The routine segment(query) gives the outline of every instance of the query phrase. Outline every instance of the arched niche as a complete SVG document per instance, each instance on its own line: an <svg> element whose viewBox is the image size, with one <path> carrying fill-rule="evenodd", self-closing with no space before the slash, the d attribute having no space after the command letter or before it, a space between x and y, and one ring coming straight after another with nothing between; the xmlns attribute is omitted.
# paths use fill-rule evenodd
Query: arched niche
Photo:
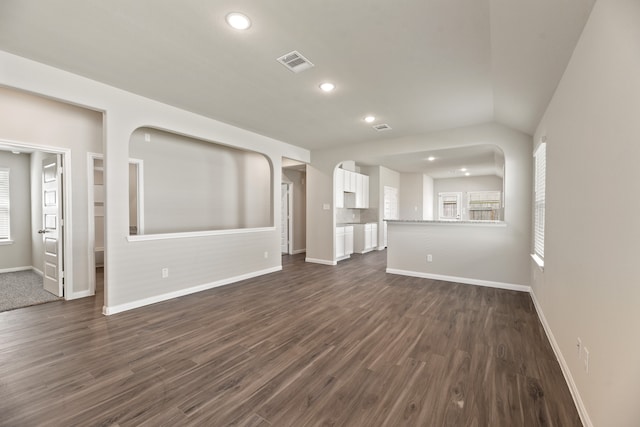
<svg viewBox="0 0 640 427"><path fill-rule="evenodd" d="M262 154L189 137L158 129L143 127L133 132L129 142L130 170L129 188L130 220L130 234L141 235L273 227L273 168L269 159Z"/></svg>

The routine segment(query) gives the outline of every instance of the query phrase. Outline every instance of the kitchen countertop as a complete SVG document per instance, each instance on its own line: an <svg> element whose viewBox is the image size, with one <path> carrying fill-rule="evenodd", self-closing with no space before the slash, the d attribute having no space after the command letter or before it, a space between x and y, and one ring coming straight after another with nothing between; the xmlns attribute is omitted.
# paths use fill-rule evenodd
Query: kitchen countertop
<svg viewBox="0 0 640 427"><path fill-rule="evenodd" d="M406 224L412 224L427 225L434 224L457 225L479 225L502 226L507 226L506 222L503 221L477 220L451 221L441 220L384 220L389 223Z"/></svg>

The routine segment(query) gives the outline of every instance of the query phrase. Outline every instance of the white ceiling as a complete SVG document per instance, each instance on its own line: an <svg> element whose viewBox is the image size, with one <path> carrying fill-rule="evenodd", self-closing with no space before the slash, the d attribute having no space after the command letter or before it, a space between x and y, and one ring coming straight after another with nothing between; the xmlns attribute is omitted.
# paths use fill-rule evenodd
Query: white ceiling
<svg viewBox="0 0 640 427"><path fill-rule="evenodd" d="M389 155L384 158L384 166L394 170L409 173L420 173L428 175L435 179L464 177L466 172L471 176L504 176L504 154L500 148L494 145L484 144L464 147ZM429 162L430 157L435 159Z"/></svg>
<svg viewBox="0 0 640 427"><path fill-rule="evenodd" d="M427 133L432 131L494 121L526 133L532 134L563 72L595 0L272 0L268 1L194 0L1 0L0 5L0 49L101 81L160 101L290 143L312 149ZM295 75L275 59L296 49L317 66ZM249 14L254 24L244 33L227 27L223 17L232 10ZM390 131L378 132L361 120L368 113L393 127ZM321 93L317 86L328 79L338 86L332 94Z"/></svg>

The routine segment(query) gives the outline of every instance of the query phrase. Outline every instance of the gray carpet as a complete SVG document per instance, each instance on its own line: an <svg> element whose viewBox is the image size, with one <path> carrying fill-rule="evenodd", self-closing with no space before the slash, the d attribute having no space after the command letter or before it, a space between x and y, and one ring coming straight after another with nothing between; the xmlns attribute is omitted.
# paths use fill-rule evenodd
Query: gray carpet
<svg viewBox="0 0 640 427"><path fill-rule="evenodd" d="M30 270L17 272L3 273L0 274L0 312L33 305L54 301L61 299L43 289L43 282L42 277Z"/></svg>

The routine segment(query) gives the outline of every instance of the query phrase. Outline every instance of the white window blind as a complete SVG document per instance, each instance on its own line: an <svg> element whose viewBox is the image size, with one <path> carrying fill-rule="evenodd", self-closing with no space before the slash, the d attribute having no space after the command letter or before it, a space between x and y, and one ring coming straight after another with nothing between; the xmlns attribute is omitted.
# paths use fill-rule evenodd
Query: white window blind
<svg viewBox="0 0 640 427"><path fill-rule="evenodd" d="M9 169L5 168L0 168L0 240L8 240L10 237L10 202L9 198L10 194L9 189Z"/></svg>
<svg viewBox="0 0 640 427"><path fill-rule="evenodd" d="M545 193L546 171L546 143L541 143L534 154L535 163L534 190L534 254L544 260L545 215Z"/></svg>

